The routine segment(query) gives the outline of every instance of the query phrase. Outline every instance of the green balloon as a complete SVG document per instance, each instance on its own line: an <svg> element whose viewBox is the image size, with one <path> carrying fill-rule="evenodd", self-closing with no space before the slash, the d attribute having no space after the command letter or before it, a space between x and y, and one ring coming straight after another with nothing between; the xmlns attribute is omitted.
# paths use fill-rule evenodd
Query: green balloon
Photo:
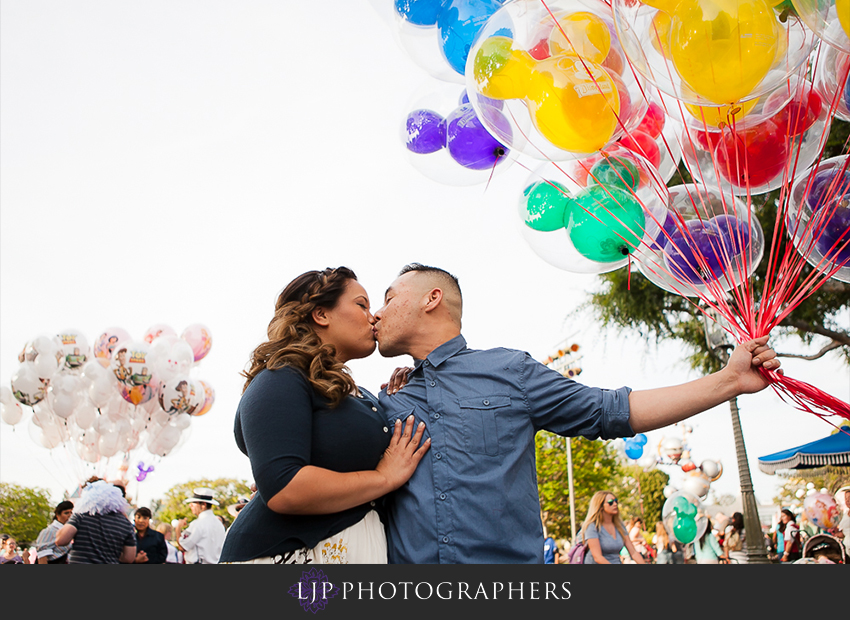
<svg viewBox="0 0 850 620"><path fill-rule="evenodd" d="M694 518L689 516L682 516L681 512L674 522L673 527L673 532L676 538L684 544L692 542L695 538L697 530L696 522Z"/></svg>
<svg viewBox="0 0 850 620"><path fill-rule="evenodd" d="M565 211L565 226L572 242L578 252L584 257L596 262L609 263L621 260L636 249L640 243L645 229L645 217L640 203L629 193L615 187L604 187L597 184L583 189Z"/></svg>
<svg viewBox="0 0 850 620"><path fill-rule="evenodd" d="M640 183L640 174L635 164L626 157L610 156L593 165L588 176L588 185L599 185L618 188L628 191L636 191Z"/></svg>
<svg viewBox="0 0 850 620"><path fill-rule="evenodd" d="M556 182L539 181L530 185L523 191L524 201L524 220L526 225L535 230L547 232L558 230L564 227L565 211L567 205L571 200L567 188Z"/></svg>
<svg viewBox="0 0 850 620"><path fill-rule="evenodd" d="M674 512L680 512L689 508L687 507L693 505L683 496L680 495L673 498L671 503L671 507Z"/></svg>

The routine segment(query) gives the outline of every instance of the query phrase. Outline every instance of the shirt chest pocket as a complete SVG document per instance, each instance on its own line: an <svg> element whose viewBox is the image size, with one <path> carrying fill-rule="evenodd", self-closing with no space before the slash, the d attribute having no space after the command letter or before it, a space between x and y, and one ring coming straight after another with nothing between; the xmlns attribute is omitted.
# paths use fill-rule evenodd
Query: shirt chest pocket
<svg viewBox="0 0 850 620"><path fill-rule="evenodd" d="M476 397L459 399L460 414L462 421L465 446L468 453L495 456L500 454L499 429L499 416L507 413L510 406L510 396L480 396ZM507 423L503 419L502 424Z"/></svg>

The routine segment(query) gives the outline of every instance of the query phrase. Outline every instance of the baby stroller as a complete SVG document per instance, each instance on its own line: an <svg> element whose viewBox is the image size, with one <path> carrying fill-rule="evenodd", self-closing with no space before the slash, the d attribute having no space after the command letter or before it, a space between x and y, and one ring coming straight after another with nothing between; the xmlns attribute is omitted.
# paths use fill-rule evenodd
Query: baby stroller
<svg viewBox="0 0 850 620"><path fill-rule="evenodd" d="M823 563L846 564L847 556L843 542L837 538L831 535L822 533L813 535L806 540L803 548L802 557L798 560L793 564L814 564Z"/></svg>

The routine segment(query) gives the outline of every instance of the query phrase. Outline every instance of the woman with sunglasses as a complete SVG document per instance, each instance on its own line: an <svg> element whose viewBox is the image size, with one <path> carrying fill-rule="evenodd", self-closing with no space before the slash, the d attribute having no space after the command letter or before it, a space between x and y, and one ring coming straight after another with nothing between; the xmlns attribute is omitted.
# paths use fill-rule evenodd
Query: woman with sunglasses
<svg viewBox="0 0 850 620"><path fill-rule="evenodd" d="M645 564L645 560L635 548L630 539L619 513L619 507L618 500L615 495L608 491L597 491L591 499L587 516L582 527L582 536L588 550L584 558L584 564L621 564L620 551L625 547L636 564Z"/></svg>

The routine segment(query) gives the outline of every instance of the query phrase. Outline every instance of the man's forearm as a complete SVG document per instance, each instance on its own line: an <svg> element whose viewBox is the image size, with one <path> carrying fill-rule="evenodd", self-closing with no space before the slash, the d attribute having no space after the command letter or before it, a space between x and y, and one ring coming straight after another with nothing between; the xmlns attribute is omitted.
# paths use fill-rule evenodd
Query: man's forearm
<svg viewBox="0 0 850 620"><path fill-rule="evenodd" d="M727 379L723 371L719 372L685 383L674 386L645 390L634 390L629 395L630 416L628 421L635 433L646 432L674 424L725 402L739 395L735 382Z"/></svg>

